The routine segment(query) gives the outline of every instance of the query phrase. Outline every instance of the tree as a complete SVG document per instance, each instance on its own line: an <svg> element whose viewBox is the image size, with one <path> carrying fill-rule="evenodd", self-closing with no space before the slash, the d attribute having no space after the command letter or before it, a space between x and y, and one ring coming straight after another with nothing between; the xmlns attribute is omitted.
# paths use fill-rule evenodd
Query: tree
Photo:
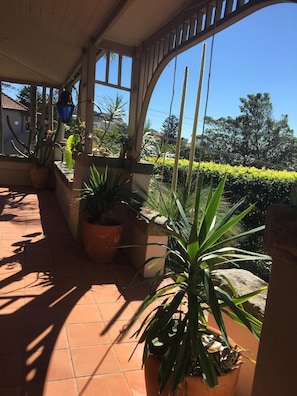
<svg viewBox="0 0 297 396"><path fill-rule="evenodd" d="M180 158L187 159L189 159L190 151L190 145L187 138L182 137L181 139L180 152Z"/></svg>
<svg viewBox="0 0 297 396"><path fill-rule="evenodd" d="M256 95L250 94L245 98L240 98L241 103L240 110L241 114L235 118L230 117L224 118L214 119L210 117L206 117L206 123L208 127L205 131L205 136L203 140L203 159L226 163L233 165L241 164L249 166L264 167L278 169L294 169L296 161L296 139L293 131L288 124L288 116L284 114L280 120L273 119L273 107L268 93L257 93Z"/></svg>
<svg viewBox="0 0 297 396"><path fill-rule="evenodd" d="M31 97L31 88L29 85L25 85L20 89L19 90L16 96L16 100L20 103L27 107L29 109L30 109ZM36 109L38 113L42 113L42 93L38 86L37 88L36 101ZM48 119L49 115L49 95L46 95L45 120L46 119ZM58 90L54 90L53 95L53 102L57 102L58 98ZM56 106L54 106L53 113L54 118L57 119L58 116Z"/></svg>
<svg viewBox="0 0 297 396"><path fill-rule="evenodd" d="M170 115L170 116L166 118L162 125L162 133L163 131L165 137L165 141L170 144L175 144L176 142L176 138L178 130L178 125L179 121L177 117L174 115Z"/></svg>
<svg viewBox="0 0 297 396"><path fill-rule="evenodd" d="M25 106L29 109L30 108L31 96L31 87L27 85L24 86L24 87L19 90L16 96L17 101ZM42 95L40 91L41 90L37 90L37 95L36 99L37 107L37 111L40 112L42 107Z"/></svg>

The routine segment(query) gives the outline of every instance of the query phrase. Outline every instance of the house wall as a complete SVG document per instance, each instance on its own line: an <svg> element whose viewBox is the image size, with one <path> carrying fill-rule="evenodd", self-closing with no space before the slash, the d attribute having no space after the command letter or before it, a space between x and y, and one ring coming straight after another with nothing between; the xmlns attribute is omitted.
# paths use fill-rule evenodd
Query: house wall
<svg viewBox="0 0 297 396"><path fill-rule="evenodd" d="M7 116L8 116L12 127L17 136L23 141L27 144L28 142L29 134L26 130L26 113L17 110L7 109L2 109L2 117L3 139L3 154L8 155L13 154L17 154L16 150L12 147L11 140L13 140L18 148L22 151L23 150L20 144L16 142L8 126L7 120Z"/></svg>

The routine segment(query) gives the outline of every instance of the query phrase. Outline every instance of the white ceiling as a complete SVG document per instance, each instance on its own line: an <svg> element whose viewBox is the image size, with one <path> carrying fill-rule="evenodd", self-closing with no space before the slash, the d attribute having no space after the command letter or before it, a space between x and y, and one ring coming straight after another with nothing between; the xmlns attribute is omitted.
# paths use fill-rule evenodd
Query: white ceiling
<svg viewBox="0 0 297 396"><path fill-rule="evenodd" d="M126 54L133 53L136 47L165 25L186 7L194 3L204 3L208 1L198 0L57 0L1 0L0 5L0 79L5 81L58 86L64 83L74 70L78 67L82 51L93 40L98 47L122 48Z"/></svg>

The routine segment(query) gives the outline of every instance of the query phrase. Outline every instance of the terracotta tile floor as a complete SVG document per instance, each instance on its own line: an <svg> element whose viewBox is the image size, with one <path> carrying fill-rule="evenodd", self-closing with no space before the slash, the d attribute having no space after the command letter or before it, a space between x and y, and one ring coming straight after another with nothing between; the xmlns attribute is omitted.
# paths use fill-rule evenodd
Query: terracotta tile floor
<svg viewBox="0 0 297 396"><path fill-rule="evenodd" d="M2 187L0 191L0 313L0 396L65 396L81 396L102 395L106 396L145 395L144 376L141 366L141 346L137 350L129 362L130 355L135 346L135 340L128 336L119 342L118 337L122 329L148 291L143 283L134 288L125 288L135 271L122 253L110 265L99 266L86 259L82 246L73 241L60 211L53 191L48 190L40 192L23 188L10 188Z"/></svg>

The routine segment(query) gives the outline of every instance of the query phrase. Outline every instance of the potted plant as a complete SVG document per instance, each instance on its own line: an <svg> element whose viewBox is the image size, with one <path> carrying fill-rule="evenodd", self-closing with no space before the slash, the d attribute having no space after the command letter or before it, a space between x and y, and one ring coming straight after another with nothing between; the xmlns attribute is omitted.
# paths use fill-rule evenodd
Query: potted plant
<svg viewBox="0 0 297 396"><path fill-rule="evenodd" d="M67 138L66 144L64 148L62 148L63 156L63 161L66 165L69 171L70 170L74 169L75 161L78 157L83 151L84 142L85 138L85 122L83 122L77 117L71 120L71 122L65 125L65 135Z"/></svg>
<svg viewBox="0 0 297 396"><path fill-rule="evenodd" d="M30 171L31 180L34 188L44 188L48 182L49 174L49 169L47 166L48 161L58 139L61 122L59 121L57 129L55 131L47 130L46 132L45 128L41 128L37 131L36 131L34 137L30 131L28 142L22 141L14 132L8 116L7 117L7 122L10 130L14 138L18 143L21 149L17 147L14 140L10 140L12 145L18 154L32 162L32 167Z"/></svg>
<svg viewBox="0 0 297 396"><path fill-rule="evenodd" d="M133 157L133 137L122 136L120 140L122 146L121 149L120 153L120 157L123 158L127 157L128 159L132 159Z"/></svg>
<svg viewBox="0 0 297 396"><path fill-rule="evenodd" d="M138 343L144 343L143 360L146 375L148 396L173 394L180 395L191 395L190 388L194 379L201 383L193 387L201 386L195 395L220 395L219 389L225 389L225 385L217 388L227 376L235 377L235 382L225 394L231 396L235 389L239 363L240 351L229 341L224 320L224 314L245 326L258 338L261 330L261 322L245 311L242 304L261 291L259 290L243 296L232 296L217 286L212 276L212 270L220 265L250 260L269 260L268 256L243 250L230 245L231 241L262 229L262 227L231 236L229 232L237 223L253 209L253 205L237 213L245 200L242 200L231 208L219 221L217 217L217 212L224 188L226 176L220 183L215 191L210 187L207 201L204 208L201 208L202 177L200 177L193 213L193 219L189 220L179 200L175 199L180 218L174 220L170 218L166 226L171 242L167 247L168 269L163 275L156 274L150 291L127 326L127 331L136 320L143 318L140 326L135 335L139 338ZM218 333L208 327L207 314L212 314L218 327ZM150 369L158 376L158 381L155 374L153 386L149 384ZM150 258L152 266L159 258ZM200 393L202 388L207 393ZM160 285L157 289L156 284Z"/></svg>
<svg viewBox="0 0 297 396"><path fill-rule="evenodd" d="M129 178L124 177L120 170L115 170L106 166L103 173L99 173L95 165L90 166L90 176L88 181L84 183L79 195L76 199L82 202L86 217L83 223L83 237L84 247L88 256L93 260L97 262L104 263L111 261L117 252L117 247L120 242L123 226L118 219L115 211L118 205L124 202L137 202L138 198L137 194L130 190Z"/></svg>

